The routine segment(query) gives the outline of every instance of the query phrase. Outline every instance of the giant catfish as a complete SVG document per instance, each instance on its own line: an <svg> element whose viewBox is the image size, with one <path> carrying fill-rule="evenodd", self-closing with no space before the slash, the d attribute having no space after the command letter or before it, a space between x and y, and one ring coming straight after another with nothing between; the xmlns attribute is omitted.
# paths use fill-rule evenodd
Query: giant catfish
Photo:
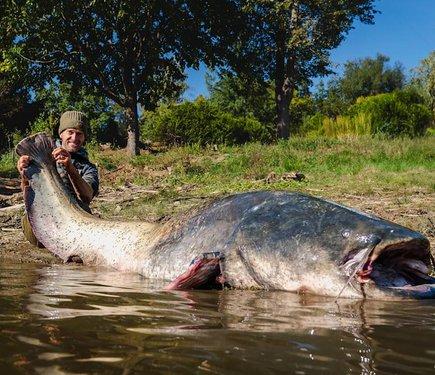
<svg viewBox="0 0 435 375"><path fill-rule="evenodd" d="M96 265L139 273L146 277L171 281L167 289L221 287L283 290L333 296L388 299L396 296L435 298L435 278L431 277L433 261L428 240L422 234L393 223L339 204L300 193L279 191L262 191L237 194L216 201L194 212L161 224L141 222L104 220L85 212L63 184L51 155L55 143L49 136L40 133L22 140L15 149L19 155L30 155L31 162L24 172L30 183L24 190L25 203L31 225L38 240L48 249L66 262L78 257L87 265Z"/></svg>

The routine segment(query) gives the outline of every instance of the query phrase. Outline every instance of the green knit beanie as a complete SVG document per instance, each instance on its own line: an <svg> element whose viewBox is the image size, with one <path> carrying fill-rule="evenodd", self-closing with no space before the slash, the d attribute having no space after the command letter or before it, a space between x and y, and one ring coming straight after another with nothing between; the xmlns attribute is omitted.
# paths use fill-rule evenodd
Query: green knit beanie
<svg viewBox="0 0 435 375"><path fill-rule="evenodd" d="M83 132L86 138L87 136L88 120L86 116L83 112L77 111L67 111L62 114L60 121L60 125L58 131L59 136L64 130L72 128L79 130Z"/></svg>

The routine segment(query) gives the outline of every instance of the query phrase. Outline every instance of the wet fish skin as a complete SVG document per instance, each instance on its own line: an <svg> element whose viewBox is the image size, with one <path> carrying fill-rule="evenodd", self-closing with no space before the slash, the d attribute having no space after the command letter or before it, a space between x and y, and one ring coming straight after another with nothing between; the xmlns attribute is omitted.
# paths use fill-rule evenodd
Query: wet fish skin
<svg viewBox="0 0 435 375"><path fill-rule="evenodd" d="M421 234L398 225L335 203L299 193L261 191L238 194L219 200L183 219L175 219L163 225L139 222L112 221L99 219L83 211L74 197L64 188L51 155L52 140L46 136L40 134L22 141L17 147L17 154L31 154L33 161L25 172L31 183L24 193L27 212L36 236L48 249L66 261L72 256L79 256L85 264L106 266L125 271L137 272L149 278L172 280L185 271L193 259L205 252L219 252L226 258L222 263L222 274L227 283L236 288L278 289L293 291L310 291L317 294L336 296L346 283L346 277L341 267L343 260L355 254L363 254L367 258L371 252L376 256L389 247L411 245L410 251L430 267L429 241ZM375 298L383 298L392 294L372 287L368 293ZM347 287L342 296L349 297L361 297L361 292Z"/></svg>
<svg viewBox="0 0 435 375"><path fill-rule="evenodd" d="M230 285L240 288L255 288L300 291L309 290L318 294L337 295L346 281L339 266L348 253L370 250L378 246L389 246L395 243L413 243L419 250L425 261L429 262L429 242L424 236L401 226L328 201L299 193L277 192L249 192L228 197L213 203L190 220L163 242L157 245L156 252L160 254L182 253L185 249L196 248L220 251L225 257L223 268L224 277ZM343 296L360 296L360 292L349 288ZM373 294L380 295L384 293L376 290Z"/></svg>

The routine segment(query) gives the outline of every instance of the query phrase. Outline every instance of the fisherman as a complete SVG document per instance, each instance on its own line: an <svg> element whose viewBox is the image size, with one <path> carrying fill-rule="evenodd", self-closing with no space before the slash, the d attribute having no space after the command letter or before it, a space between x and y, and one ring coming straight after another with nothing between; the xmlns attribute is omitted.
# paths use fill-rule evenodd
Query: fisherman
<svg viewBox="0 0 435 375"><path fill-rule="evenodd" d="M71 191L76 196L81 207L90 213L89 205L93 198L97 195L99 187L99 178L96 166L89 161L87 152L83 146L86 140L88 128L88 120L86 116L83 112L75 111L67 111L62 114L58 131L60 139L56 140L56 148L53 150L52 155L57 165L57 169L67 189ZM26 239L35 246L44 247L36 238L31 227L31 226L26 212L22 219L22 228ZM28 155L22 155L17 162L17 168L21 176L21 185L22 191L29 183L23 172L29 164L31 160Z"/></svg>

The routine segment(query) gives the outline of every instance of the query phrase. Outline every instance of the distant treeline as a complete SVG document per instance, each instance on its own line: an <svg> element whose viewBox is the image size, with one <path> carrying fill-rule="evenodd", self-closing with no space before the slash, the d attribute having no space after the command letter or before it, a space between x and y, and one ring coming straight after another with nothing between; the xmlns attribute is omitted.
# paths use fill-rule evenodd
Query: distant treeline
<svg viewBox="0 0 435 375"><path fill-rule="evenodd" d="M388 57L380 55L374 58L367 58L346 62L342 76L334 76L326 85L322 82L310 93L308 89L295 91L289 108L291 128L290 133L294 135L338 137L344 135L359 135L380 134L391 137L400 136L414 137L433 133L434 109L434 94L429 92L428 78L422 72L427 72L427 64L432 63L432 81L435 73L435 51L415 69L407 80L402 67L398 62L392 67L388 66ZM236 76L225 76L216 81L208 79L210 98L199 97L193 102L186 101L179 103L162 104L154 111L144 112L141 118L141 132L144 139L156 140L169 144L201 144L218 143L237 144L253 141L268 142L276 140L274 86L273 82L262 82L248 81Z"/></svg>
<svg viewBox="0 0 435 375"><path fill-rule="evenodd" d="M131 156L137 154L142 141L153 140L173 144L241 143L249 141L268 142L296 134L336 136L348 134L424 135L433 122L434 104L434 53L430 54L407 80L401 65L388 66L388 57L381 56L346 62L343 73L310 90L313 78L331 75L330 51L341 43L357 21L368 24L374 23L374 0L335 1L288 0L276 1L252 0L176 0L147 1L127 0L26 1L4 0L0 15L0 151L7 149L27 133L46 129L55 133L60 113L65 110L74 109L85 111L91 120L92 134L90 141L109 143L128 149ZM209 81L210 97L188 102L181 101L186 79L186 68L196 68L202 63L212 72Z"/></svg>
<svg viewBox="0 0 435 375"><path fill-rule="evenodd" d="M338 137L344 135L382 134L388 136L421 136L433 132L433 96L426 88L428 78L422 74L429 62L434 64L435 53L433 53L414 70L411 77L407 79L401 65L397 63L391 67L386 56L380 55L376 57L346 62L343 75L334 77L325 85L322 81L314 90L296 91L289 107L293 135ZM192 101L173 100L159 103L155 109L141 111L139 124L142 141L157 141L169 145L198 144L240 144L252 141L269 142L276 140L274 87L273 82L259 82L228 75L218 78L208 73L207 82L210 94L209 99L201 96ZM89 142L108 143L118 147L126 147L126 126L122 108L95 92L84 89L74 90L71 85L54 83L35 93L34 101L15 113L16 118L28 122L28 126L18 127L1 141L4 150L28 133L47 131L56 136L59 117L62 111L73 108L86 112L90 119L91 129Z"/></svg>
<svg viewBox="0 0 435 375"><path fill-rule="evenodd" d="M131 155L137 155L140 143L139 106L147 110L154 110L162 103L175 101L183 91L186 68L196 68L202 63L223 77L228 72L249 81L256 81L274 85L274 131L277 138L288 138L292 126L289 112L294 93L310 83L312 78L330 73L329 52L341 43L356 21L373 24L376 11L373 0L336 1L288 0L273 1L257 0L170 0L148 1L126 0L25 1L3 0L0 14L0 100L7 103L2 105L3 142L16 130L24 130L36 115L47 111L44 103L39 104L41 90L66 83L72 92L95 96L104 100L103 107L115 103L122 114L122 122L125 127L127 148ZM102 133L111 134L112 124L108 123ZM73 95L71 105L76 105L83 100ZM57 110L49 114L52 122L58 115Z"/></svg>

